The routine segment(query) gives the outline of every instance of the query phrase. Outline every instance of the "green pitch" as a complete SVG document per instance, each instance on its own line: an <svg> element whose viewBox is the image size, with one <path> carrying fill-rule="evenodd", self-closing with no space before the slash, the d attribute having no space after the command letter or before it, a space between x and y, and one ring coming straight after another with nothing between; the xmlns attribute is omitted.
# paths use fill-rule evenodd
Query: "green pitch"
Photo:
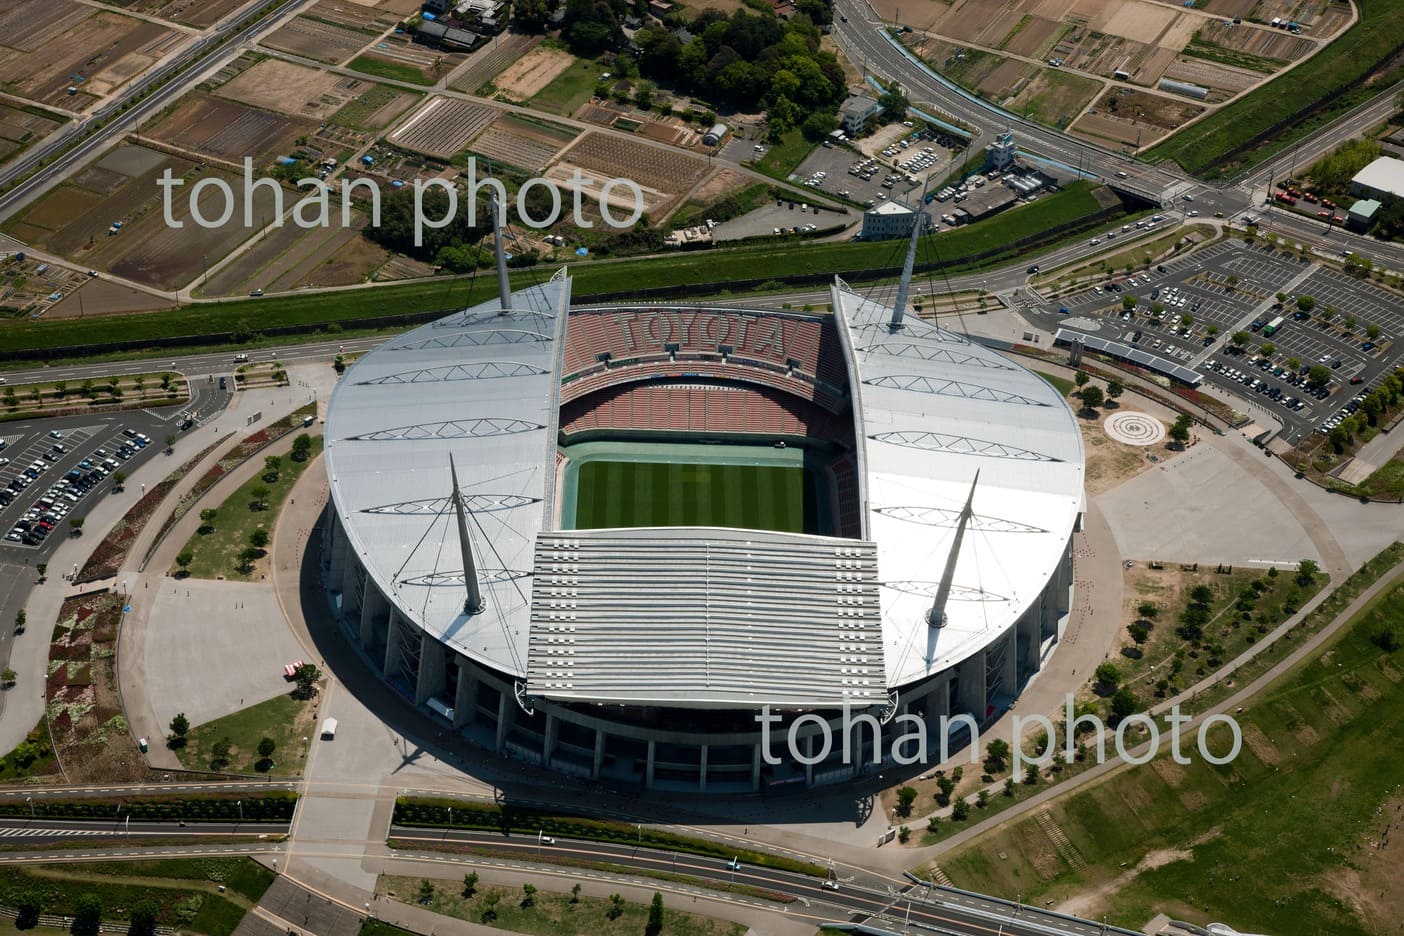
<svg viewBox="0 0 1404 936"><path fill-rule="evenodd" d="M591 460L580 465L576 491L575 529L658 526L713 526L809 533L818 532L818 511L811 477L804 467Z"/></svg>

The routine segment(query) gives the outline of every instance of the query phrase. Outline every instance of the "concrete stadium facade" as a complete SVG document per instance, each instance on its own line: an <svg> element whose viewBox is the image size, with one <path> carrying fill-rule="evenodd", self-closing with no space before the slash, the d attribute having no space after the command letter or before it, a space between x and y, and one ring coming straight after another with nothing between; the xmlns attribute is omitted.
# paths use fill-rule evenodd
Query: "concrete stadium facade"
<svg viewBox="0 0 1404 936"><path fill-rule="evenodd" d="M394 338L350 367L328 406L326 449L331 498L321 528L322 574L345 637L406 700L488 749L521 761L619 786L726 793L803 788L853 779L938 750L946 721L962 713L981 726L1007 708L1056 646L1067 624L1073 589L1073 539L1084 511L1082 442L1070 409L1048 382L989 348L918 319L893 326L890 310L835 283L831 316L757 308L573 307L564 274L512 298L508 311L489 303ZM563 530L560 482L572 440L623 431L665 440L680 429L765 445L810 447L835 503L833 526L826 535L695 527ZM764 708L777 714L767 751L757 716ZM840 739L858 717L869 716L846 756ZM914 752L910 718L926 726L926 751ZM786 749L791 725L800 757Z"/></svg>

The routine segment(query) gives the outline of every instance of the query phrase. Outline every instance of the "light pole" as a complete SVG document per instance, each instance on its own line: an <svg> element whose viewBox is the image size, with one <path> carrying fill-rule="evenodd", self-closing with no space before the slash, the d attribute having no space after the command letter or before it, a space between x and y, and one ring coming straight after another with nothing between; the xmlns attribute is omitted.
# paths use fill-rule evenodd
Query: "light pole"
<svg viewBox="0 0 1404 936"><path fill-rule="evenodd" d="M240 818L240 823L243 823L244 819L244 815L242 807L242 801L241 799L235 802L238 807Z"/></svg>
<svg viewBox="0 0 1404 936"><path fill-rule="evenodd" d="M29 806L31 812L31 816L33 819L36 815L32 800L32 796L26 796L26 801Z"/></svg>

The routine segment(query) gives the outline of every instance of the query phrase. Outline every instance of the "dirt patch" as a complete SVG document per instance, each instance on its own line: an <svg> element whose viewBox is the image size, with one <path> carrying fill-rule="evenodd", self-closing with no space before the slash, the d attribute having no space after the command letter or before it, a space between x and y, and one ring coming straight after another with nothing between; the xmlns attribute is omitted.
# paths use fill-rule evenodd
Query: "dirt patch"
<svg viewBox="0 0 1404 936"><path fill-rule="evenodd" d="M299 16L261 41L264 46L332 64L340 64L353 56L374 38L370 35L345 27L312 19L307 16Z"/></svg>
<svg viewBox="0 0 1404 936"><path fill-rule="evenodd" d="M1114 878L1076 895L1056 907L1057 912L1090 918L1098 912L1108 897L1122 889L1132 880L1142 873L1179 861L1188 860L1193 856L1190 849L1163 849L1147 853L1137 865Z"/></svg>
<svg viewBox="0 0 1404 936"><path fill-rule="evenodd" d="M1156 465L1151 457L1163 462L1181 453L1170 449L1165 442L1150 446L1132 446L1114 440L1107 435L1100 420L1079 419L1078 423L1083 435L1086 459L1085 470L1086 487L1089 494L1095 495L1109 490Z"/></svg>
<svg viewBox="0 0 1404 936"><path fill-rule="evenodd" d="M1353 909L1358 917L1368 922L1371 930L1383 933L1396 921L1404 917L1404 853L1404 801L1396 790L1378 806L1371 822L1360 834L1347 864L1327 872L1322 879L1324 887Z"/></svg>
<svg viewBox="0 0 1404 936"><path fill-rule="evenodd" d="M1165 129L1175 129L1204 112L1205 108L1189 101L1122 87L1108 89L1096 103L1094 109L1110 118L1128 122L1134 125L1155 127Z"/></svg>
<svg viewBox="0 0 1404 936"><path fill-rule="evenodd" d="M332 93L342 81L341 77L289 62L272 58L256 63L220 88L219 95L239 102L290 115L313 114L322 112L327 107L320 99Z"/></svg>
<svg viewBox="0 0 1404 936"><path fill-rule="evenodd" d="M1260 760L1271 767L1281 763L1283 758L1281 754L1269 739L1255 725L1248 723L1241 728L1245 746Z"/></svg>
<svg viewBox="0 0 1404 936"><path fill-rule="evenodd" d="M562 162L594 171L595 178L629 178L642 186L664 192L684 192L701 179L707 170L707 163L701 159L653 147L646 148L627 140L590 132L562 155Z"/></svg>
<svg viewBox="0 0 1404 936"><path fill-rule="evenodd" d="M72 291L45 313L45 320L160 311L173 308L172 302L166 298L99 278L88 282L79 289Z"/></svg>
<svg viewBox="0 0 1404 936"><path fill-rule="evenodd" d="M177 110L148 131L149 136L181 148L207 154L238 165L247 156L253 158L255 167L261 167L275 155L286 153L297 138L315 130L315 124L199 93L187 97Z"/></svg>
<svg viewBox="0 0 1404 936"><path fill-rule="evenodd" d="M518 101L526 101L533 97L570 66L576 60L570 53L560 49L539 46L510 65L493 80L499 91Z"/></svg>
<svg viewBox="0 0 1404 936"><path fill-rule="evenodd" d="M0 16L0 35L6 36L5 45L17 52L0 60L0 86L14 94L39 102L81 109L93 104L100 96L111 93L153 64L180 37L160 25L102 11L65 0L56 0L52 3L8 4ZM70 85L79 89L76 95L66 93Z"/></svg>

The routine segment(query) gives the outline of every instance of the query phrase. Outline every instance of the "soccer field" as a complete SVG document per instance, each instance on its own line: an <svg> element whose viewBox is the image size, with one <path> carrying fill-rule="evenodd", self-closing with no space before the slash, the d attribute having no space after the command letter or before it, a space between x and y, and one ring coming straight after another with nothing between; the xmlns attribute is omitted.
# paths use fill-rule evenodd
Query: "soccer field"
<svg viewBox="0 0 1404 936"><path fill-rule="evenodd" d="M657 526L715 526L811 533L819 532L818 512L812 479L804 467L713 464L687 464L634 461L590 460L580 466L576 490L575 529Z"/></svg>

